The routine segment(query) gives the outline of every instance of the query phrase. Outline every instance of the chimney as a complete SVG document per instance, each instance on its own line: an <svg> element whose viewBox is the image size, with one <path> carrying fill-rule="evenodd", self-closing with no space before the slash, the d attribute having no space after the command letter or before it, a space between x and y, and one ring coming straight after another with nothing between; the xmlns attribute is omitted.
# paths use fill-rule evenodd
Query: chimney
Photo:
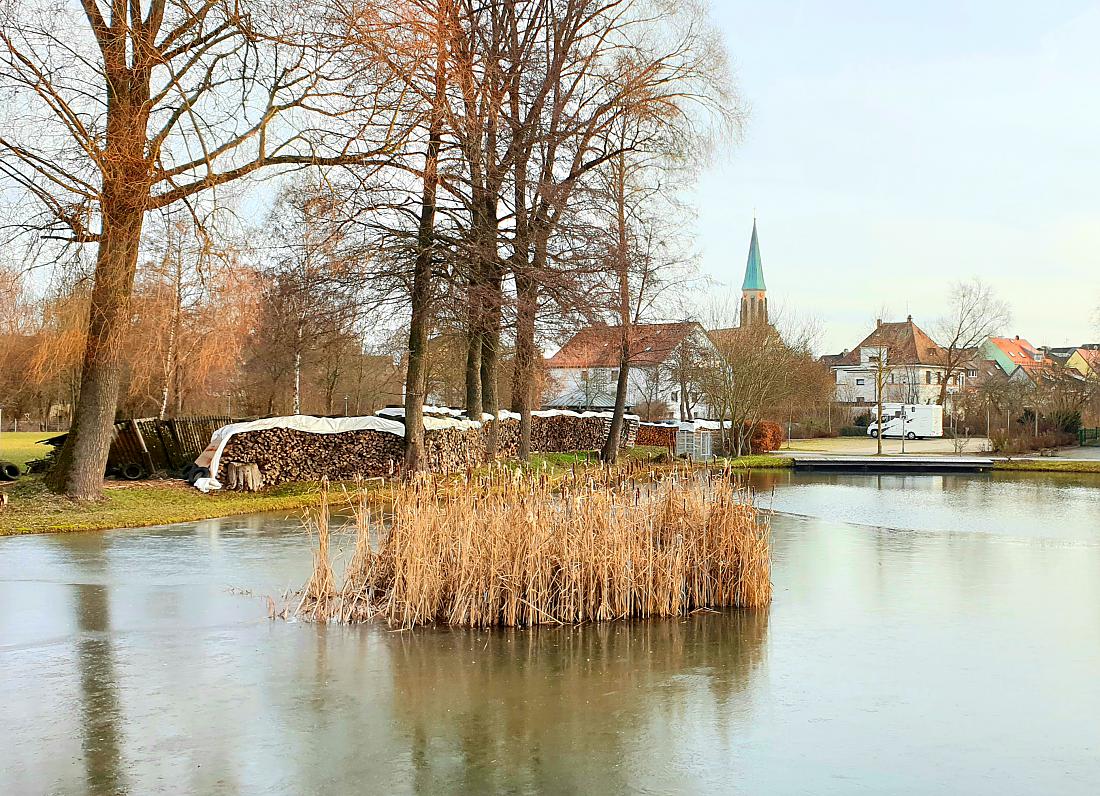
<svg viewBox="0 0 1100 796"><path fill-rule="evenodd" d="M1019 341L1020 339L1019 335L1016 335L1015 337L1015 341Z"/></svg>
<svg viewBox="0 0 1100 796"><path fill-rule="evenodd" d="M912 316L911 314L907 316L907 322L911 323L912 321Z"/></svg>
<svg viewBox="0 0 1100 796"><path fill-rule="evenodd" d="M882 321L881 319L877 319L876 322L876 328L881 327L883 322Z"/></svg>

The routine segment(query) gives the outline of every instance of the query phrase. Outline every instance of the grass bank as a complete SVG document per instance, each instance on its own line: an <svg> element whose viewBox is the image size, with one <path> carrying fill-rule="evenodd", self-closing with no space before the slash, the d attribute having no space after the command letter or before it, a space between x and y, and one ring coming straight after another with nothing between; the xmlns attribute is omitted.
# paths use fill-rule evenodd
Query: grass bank
<svg viewBox="0 0 1100 796"><path fill-rule="evenodd" d="M54 533L151 526L268 511L293 511L318 506L321 486L317 483L284 484L256 494L231 492L204 494L178 480L127 482L107 480L102 501L90 505L75 502L47 491L40 477L26 477L5 487L10 504L0 512L0 536L34 533ZM575 469L601 466L594 452L534 454L525 467L560 478ZM663 448L640 447L629 451L623 458L624 464L642 469L658 470L674 466L676 462ZM735 459L717 461L717 465L749 470L781 469L791 467L791 459L778 456L746 456ZM389 493L378 489L379 499ZM30 459L41 454L32 450Z"/></svg>
<svg viewBox="0 0 1100 796"><path fill-rule="evenodd" d="M757 470L769 470L788 469L793 466L793 459L789 457L780 455L749 455L728 459L719 459L719 464L728 466L736 469Z"/></svg>
<svg viewBox="0 0 1100 796"><path fill-rule="evenodd" d="M1100 460L1062 460L1055 458L1046 458L1042 459L1018 459L994 462L994 470L1005 471L1050 472L1079 473L1100 473Z"/></svg>
<svg viewBox="0 0 1100 796"><path fill-rule="evenodd" d="M36 444L40 441L55 436L60 432L49 433L37 431L33 432L6 432L0 432L0 461L10 461L16 463L23 471L28 461L44 457L51 450L48 446Z"/></svg>
<svg viewBox="0 0 1100 796"><path fill-rule="evenodd" d="M51 493L39 478L24 478L6 488L10 504L0 511L0 536L36 533L84 531L166 524L265 511L296 510L316 505L319 500L319 486L315 484L288 484L260 493L222 493L206 495L180 481L150 481L137 483L107 482L103 500L93 505L81 504Z"/></svg>

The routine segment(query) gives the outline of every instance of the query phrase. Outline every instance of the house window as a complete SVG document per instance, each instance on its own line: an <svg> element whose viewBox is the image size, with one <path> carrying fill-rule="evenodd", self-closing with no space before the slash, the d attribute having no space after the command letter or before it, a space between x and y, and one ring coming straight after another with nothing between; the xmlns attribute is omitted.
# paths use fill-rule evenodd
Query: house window
<svg viewBox="0 0 1100 796"><path fill-rule="evenodd" d="M925 374L926 378L926 384L930 385L931 383L932 385L932 372L927 370Z"/></svg>
<svg viewBox="0 0 1100 796"><path fill-rule="evenodd" d="M586 381L588 380L588 370L583 368L580 372L580 376L581 380Z"/></svg>
<svg viewBox="0 0 1100 796"><path fill-rule="evenodd" d="M977 375L977 371L974 369L967 369L966 374L967 378L975 378Z"/></svg>
<svg viewBox="0 0 1100 796"><path fill-rule="evenodd" d="M861 386L865 385L865 379L861 378L856 378L855 382L857 386Z"/></svg>
<svg viewBox="0 0 1100 796"><path fill-rule="evenodd" d="M679 391L674 391L671 395L671 400L675 402L679 402Z"/></svg>

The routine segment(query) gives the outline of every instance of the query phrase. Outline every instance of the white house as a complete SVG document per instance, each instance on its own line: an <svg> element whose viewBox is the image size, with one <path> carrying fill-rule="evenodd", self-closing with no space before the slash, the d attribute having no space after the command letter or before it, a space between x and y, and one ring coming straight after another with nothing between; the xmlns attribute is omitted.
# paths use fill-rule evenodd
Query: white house
<svg viewBox="0 0 1100 796"><path fill-rule="evenodd" d="M696 386L698 371L709 357L717 356L717 350L701 326L694 322L634 324L629 329L630 369L628 379L627 409L649 419L670 418L685 420L708 416L709 412ZM544 402L545 407L581 410L606 410L614 407L622 344L622 327L599 325L582 328L553 356L546 361L548 381Z"/></svg>
<svg viewBox="0 0 1100 796"><path fill-rule="evenodd" d="M910 315L904 322L877 322L875 330L850 351L821 358L834 371L836 379L836 400L852 404L875 404L877 399L876 386L882 360L883 400L915 404L929 404L938 402L943 384L946 378L948 396L959 393L971 372L965 369L947 378L944 350L913 322Z"/></svg>

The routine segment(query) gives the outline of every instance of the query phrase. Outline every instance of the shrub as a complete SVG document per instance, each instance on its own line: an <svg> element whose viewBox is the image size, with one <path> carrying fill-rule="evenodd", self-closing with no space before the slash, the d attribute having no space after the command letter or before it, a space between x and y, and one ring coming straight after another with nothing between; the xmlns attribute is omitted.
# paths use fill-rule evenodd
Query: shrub
<svg viewBox="0 0 1100 796"><path fill-rule="evenodd" d="M752 453L757 454L777 450L785 439L782 427L777 423L770 421L760 421L753 430L750 440L750 448Z"/></svg>
<svg viewBox="0 0 1100 796"><path fill-rule="evenodd" d="M1006 455L1020 454L1033 452L1041 449L1061 447L1076 444L1077 440L1076 436L1062 431L1042 432L1037 436L1031 434L1010 437L1003 431L993 432L990 438L991 446L995 452Z"/></svg>
<svg viewBox="0 0 1100 796"><path fill-rule="evenodd" d="M1051 426L1058 431L1075 435L1080 430L1082 423L1082 419L1080 411L1064 409L1051 413L1048 419Z"/></svg>

